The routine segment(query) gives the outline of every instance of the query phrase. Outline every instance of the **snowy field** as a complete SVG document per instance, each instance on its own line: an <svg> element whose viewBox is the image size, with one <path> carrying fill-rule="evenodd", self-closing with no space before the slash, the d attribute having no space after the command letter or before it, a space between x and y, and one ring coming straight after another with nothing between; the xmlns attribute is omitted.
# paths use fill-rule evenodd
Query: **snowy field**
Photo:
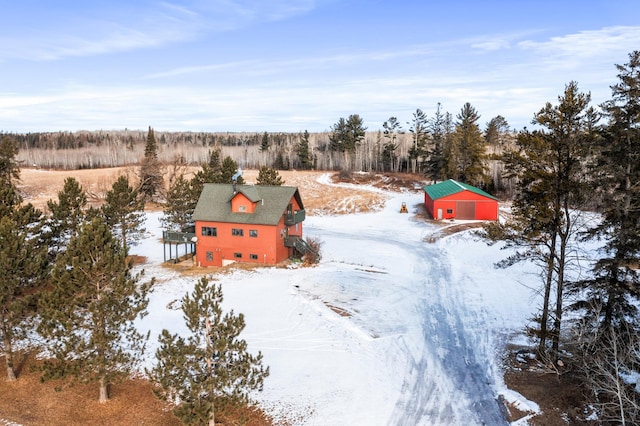
<svg viewBox="0 0 640 426"><path fill-rule="evenodd" d="M439 228L412 217L423 198L423 192L388 192L386 205L380 212L333 216L308 216L304 224L305 235L321 239L323 259L315 268L266 268L214 276L223 286L225 309L244 313L247 326L242 335L252 352L261 351L271 373L265 381L264 391L255 395L262 408L278 422L297 425L507 425L497 400L501 396L525 410L537 410L536 406L505 387L500 369L500 353L506 343L516 340L538 303L530 288L538 284L533 268L524 264L505 270L494 269L494 263L508 254L495 246L488 246L468 231L427 243ZM139 322L141 332L151 331L147 365L153 364L158 332L164 327L173 332L186 332L177 301L192 288L198 277L186 276L160 266L163 260L159 213L148 213L147 229L155 234L131 250L134 254L147 255L146 276L159 280L150 296L149 315ZM402 201L408 205L410 214L399 214Z"/></svg>

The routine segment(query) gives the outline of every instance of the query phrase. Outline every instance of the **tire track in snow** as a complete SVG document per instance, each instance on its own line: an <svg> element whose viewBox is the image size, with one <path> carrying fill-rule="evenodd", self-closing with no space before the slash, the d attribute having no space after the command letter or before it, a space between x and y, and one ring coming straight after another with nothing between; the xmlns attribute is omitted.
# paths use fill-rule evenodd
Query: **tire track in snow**
<svg viewBox="0 0 640 426"><path fill-rule="evenodd" d="M389 424L398 425L412 424L417 425L451 424L508 425L498 403L487 369L489 354L483 352L479 341L491 331L482 328L482 316L475 312L466 311L460 292L459 284L452 282L449 266L445 264L441 253L435 248L420 248L421 259L429 259L430 267L417 268L416 275L438 277L432 282L423 282L424 293L416 308L423 320L422 325L424 347L416 359L411 360L401 395ZM476 335L479 329L482 335ZM472 319L474 324L468 324Z"/></svg>

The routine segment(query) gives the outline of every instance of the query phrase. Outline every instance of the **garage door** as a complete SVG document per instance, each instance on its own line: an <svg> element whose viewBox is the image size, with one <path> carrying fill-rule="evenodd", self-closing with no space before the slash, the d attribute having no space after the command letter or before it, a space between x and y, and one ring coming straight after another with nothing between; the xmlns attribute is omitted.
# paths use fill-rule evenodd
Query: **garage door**
<svg viewBox="0 0 640 426"><path fill-rule="evenodd" d="M475 201L456 201L456 219L471 220L475 219Z"/></svg>

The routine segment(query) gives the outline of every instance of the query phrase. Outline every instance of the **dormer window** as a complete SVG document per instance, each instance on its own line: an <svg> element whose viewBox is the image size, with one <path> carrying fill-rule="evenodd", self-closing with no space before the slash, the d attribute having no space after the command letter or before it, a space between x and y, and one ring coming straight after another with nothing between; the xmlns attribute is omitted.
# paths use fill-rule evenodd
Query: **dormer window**
<svg viewBox="0 0 640 426"><path fill-rule="evenodd" d="M238 211L241 212L246 212L246 207L247 206L241 205L239 206L238 207Z"/></svg>

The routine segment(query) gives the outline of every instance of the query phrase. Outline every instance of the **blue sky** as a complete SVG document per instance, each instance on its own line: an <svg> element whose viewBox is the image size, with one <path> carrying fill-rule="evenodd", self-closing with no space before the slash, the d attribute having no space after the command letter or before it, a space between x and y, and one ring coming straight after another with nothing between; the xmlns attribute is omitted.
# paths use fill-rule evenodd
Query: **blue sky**
<svg viewBox="0 0 640 426"><path fill-rule="evenodd" d="M437 1L379 0L124 0L71 1L24 0L3 2L0 30L0 131L26 132L68 130L154 129L162 131L328 131L340 118L359 113L369 130L378 130L391 115L406 124L418 107L431 117L438 103L455 116L467 101L479 112L481 129L493 117L500 114L517 130L529 125L533 115L548 102L555 103L569 81L576 80L583 92L591 92L594 106L610 97L610 85L617 83L615 64L626 64L629 52L640 49L640 3L636 0Z"/></svg>

